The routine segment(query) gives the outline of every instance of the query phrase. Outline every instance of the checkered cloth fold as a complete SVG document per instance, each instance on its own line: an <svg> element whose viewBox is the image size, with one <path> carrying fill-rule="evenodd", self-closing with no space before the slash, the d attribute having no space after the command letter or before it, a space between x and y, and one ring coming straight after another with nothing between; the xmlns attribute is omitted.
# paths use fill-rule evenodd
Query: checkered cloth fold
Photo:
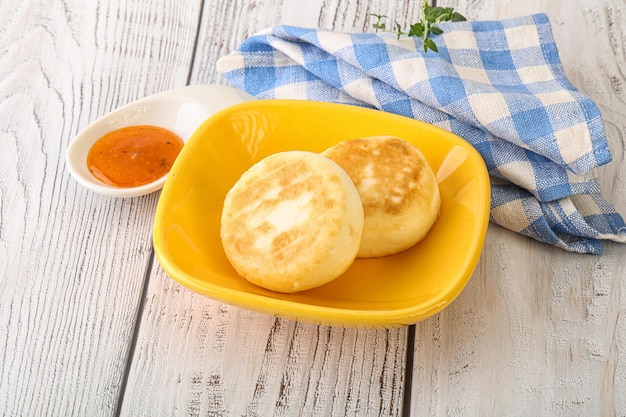
<svg viewBox="0 0 626 417"><path fill-rule="evenodd" d="M548 18L543 14L497 21L442 23L444 34L434 37L440 51L424 53L421 39L374 33L355 34L289 26L272 27L247 39L236 50L218 61L217 68L232 85L262 99L285 98L333 102L369 107L421 120L448 130L467 140L479 151L486 163L492 183L491 221L516 232L570 251L597 254L602 253L601 239L626 242L626 225L622 217L602 195L594 169L609 162L611 158L599 110L590 98L578 91L567 79L562 68Z"/></svg>

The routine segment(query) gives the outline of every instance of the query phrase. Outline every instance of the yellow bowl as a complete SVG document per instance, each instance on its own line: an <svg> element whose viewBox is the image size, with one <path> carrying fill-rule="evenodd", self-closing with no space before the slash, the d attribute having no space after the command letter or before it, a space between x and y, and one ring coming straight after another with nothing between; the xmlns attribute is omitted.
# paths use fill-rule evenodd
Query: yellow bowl
<svg viewBox="0 0 626 417"><path fill-rule="evenodd" d="M471 277L482 250L488 224L490 194L489 179L483 160L473 147L457 136L426 123L380 111L353 106L294 100L262 100L243 103L225 109L206 120L190 138L172 168L159 199L154 228L154 244L157 258L168 275L184 286L219 301L281 317L323 324L362 327L394 326L411 324L437 313L456 298ZM396 255L374 259L359 259L339 278L321 287L293 294L281 294L258 287L238 275L225 256L219 236L221 212L225 195L247 168L270 154L288 150L306 150L320 152L342 140L376 135L393 135L413 143L423 152L437 175L442 198L440 216L426 238L411 249Z"/></svg>

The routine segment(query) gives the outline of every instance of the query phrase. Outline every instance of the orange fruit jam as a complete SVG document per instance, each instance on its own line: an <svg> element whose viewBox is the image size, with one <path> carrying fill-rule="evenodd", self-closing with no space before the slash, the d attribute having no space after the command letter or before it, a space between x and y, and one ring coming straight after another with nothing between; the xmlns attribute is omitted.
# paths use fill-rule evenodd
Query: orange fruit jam
<svg viewBox="0 0 626 417"><path fill-rule="evenodd" d="M90 150L87 159L88 168L94 176L107 185L118 187L131 187L140 186L151 182L168 173L174 161L183 147L183 141L174 133L161 127L146 125L139 125L122 128L108 133L96 141Z"/></svg>

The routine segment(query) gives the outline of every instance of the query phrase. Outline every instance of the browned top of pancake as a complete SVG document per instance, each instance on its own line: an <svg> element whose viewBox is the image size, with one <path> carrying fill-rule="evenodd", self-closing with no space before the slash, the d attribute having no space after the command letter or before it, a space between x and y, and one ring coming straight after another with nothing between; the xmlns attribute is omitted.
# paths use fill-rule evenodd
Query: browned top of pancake
<svg viewBox="0 0 626 417"><path fill-rule="evenodd" d="M328 238L327 234L339 226L332 224L339 221L338 210L344 210L345 199L339 177L331 172L318 169L307 160L290 155L290 158L270 157L246 176L234 187L227 209L225 243L245 258L254 258L256 254L266 262L289 263L300 254L316 247L320 240ZM319 227L325 223L330 227Z"/></svg>
<svg viewBox="0 0 626 417"><path fill-rule="evenodd" d="M404 211L413 199L430 199L433 191L425 188L426 180L425 175L433 176L431 169L417 148L404 140L392 137L370 137L343 141L325 151L324 155L338 163L349 175L359 191L366 217L374 211L382 211L389 214L395 215Z"/></svg>

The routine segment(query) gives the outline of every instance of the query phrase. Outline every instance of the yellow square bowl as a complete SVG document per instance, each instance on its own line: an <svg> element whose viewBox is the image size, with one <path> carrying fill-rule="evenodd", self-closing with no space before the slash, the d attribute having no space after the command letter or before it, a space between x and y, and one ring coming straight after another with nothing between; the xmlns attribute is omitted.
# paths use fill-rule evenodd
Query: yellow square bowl
<svg viewBox="0 0 626 417"><path fill-rule="evenodd" d="M187 288L222 302L280 317L322 324L356 327L387 327L412 324L439 312L456 298L472 275L481 253L489 220L490 193L489 178L482 158L470 144L456 135L426 123L380 111L353 106L297 100L258 100L235 105L211 116L199 127L186 144L174 164L160 196L155 219L154 244L157 259L169 276ZM378 135L392 135L412 143L422 151L436 174L442 199L440 216L425 239L407 251L392 256L370 259L357 259L345 273L328 284L309 290L291 294L278 293L256 286L237 274L225 256L220 238L220 221L224 197L245 170L268 155L286 150L303 150L319 152L343 140Z"/></svg>

